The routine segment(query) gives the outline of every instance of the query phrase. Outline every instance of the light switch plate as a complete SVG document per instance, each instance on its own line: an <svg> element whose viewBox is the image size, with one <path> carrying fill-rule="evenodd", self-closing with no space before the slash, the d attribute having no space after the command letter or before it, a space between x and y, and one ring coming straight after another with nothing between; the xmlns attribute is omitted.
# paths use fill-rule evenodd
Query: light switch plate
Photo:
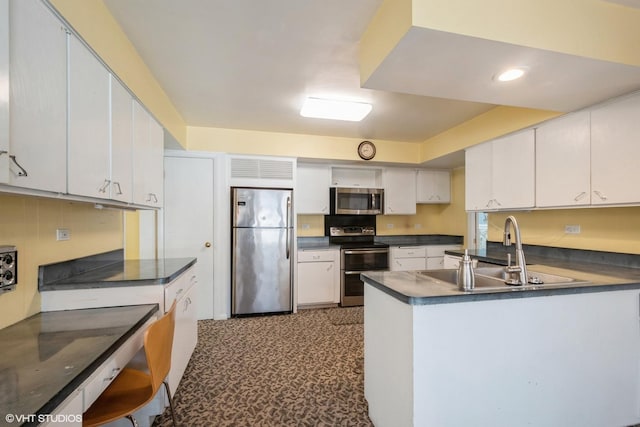
<svg viewBox="0 0 640 427"><path fill-rule="evenodd" d="M60 228L56 230L56 240L59 241L63 241L70 240L70 230L68 229Z"/></svg>
<svg viewBox="0 0 640 427"><path fill-rule="evenodd" d="M581 226L579 225L565 225L565 234L580 234L581 232Z"/></svg>

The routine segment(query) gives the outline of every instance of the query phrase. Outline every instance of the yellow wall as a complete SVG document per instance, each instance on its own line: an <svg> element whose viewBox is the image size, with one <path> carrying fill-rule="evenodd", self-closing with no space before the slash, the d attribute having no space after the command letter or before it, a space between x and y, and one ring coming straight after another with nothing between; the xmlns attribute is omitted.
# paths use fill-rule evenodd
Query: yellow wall
<svg viewBox="0 0 640 427"><path fill-rule="evenodd" d="M421 145L421 161L428 161L442 156L494 138L515 131L531 126L558 116L563 113L518 107L498 106L463 123L429 139Z"/></svg>
<svg viewBox="0 0 640 427"><path fill-rule="evenodd" d="M101 0L49 0L58 11L137 97L183 147L186 147L186 123L129 40Z"/></svg>
<svg viewBox="0 0 640 427"><path fill-rule="evenodd" d="M640 207L624 207L620 208L593 208L504 213L493 213L489 215L488 240L502 242L505 218L509 215L515 215L520 227L523 243L546 246L605 251L636 254L640 254ZM574 235L564 233L565 225L581 225L581 233Z"/></svg>
<svg viewBox="0 0 640 427"><path fill-rule="evenodd" d="M123 247L122 212L117 210L95 209L92 204L87 204L22 196L0 194L0 245L9 245L16 246L18 251L18 284L15 291L0 294L0 328L14 323L40 311L40 295L37 290L38 266L103 252ZM71 237L69 241L56 241L56 228L70 229Z"/></svg>
<svg viewBox="0 0 640 427"><path fill-rule="evenodd" d="M415 143L375 140L376 150L375 161L364 162L357 156L357 147L362 138L350 138L284 133L219 128L191 127L187 128L188 150L197 151L224 152L239 154L249 154L296 157L319 159L359 161L363 164L370 164L378 162L387 162L414 164L420 161L420 145Z"/></svg>

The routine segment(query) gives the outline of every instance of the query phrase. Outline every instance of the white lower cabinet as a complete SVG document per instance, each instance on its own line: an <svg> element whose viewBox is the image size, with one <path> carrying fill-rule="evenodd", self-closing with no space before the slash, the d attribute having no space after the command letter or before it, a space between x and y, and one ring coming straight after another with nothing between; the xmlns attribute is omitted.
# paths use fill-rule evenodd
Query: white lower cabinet
<svg viewBox="0 0 640 427"><path fill-rule="evenodd" d="M390 271L410 271L421 270L440 269L444 268L444 259L446 250L456 250L461 248L461 245L436 245L414 246L390 246Z"/></svg>
<svg viewBox="0 0 640 427"><path fill-rule="evenodd" d="M297 301L298 305L329 304L339 303L340 299L340 252L337 248L327 250L298 250L298 274Z"/></svg>
<svg viewBox="0 0 640 427"><path fill-rule="evenodd" d="M424 270L426 269L426 246L390 246L390 271L401 271Z"/></svg>
<svg viewBox="0 0 640 427"><path fill-rule="evenodd" d="M174 338L171 368L168 381L172 395L174 395L188 363L197 343L197 317L196 292L196 284L197 280L192 268L183 274L165 289L165 306L168 310L175 299L177 301Z"/></svg>

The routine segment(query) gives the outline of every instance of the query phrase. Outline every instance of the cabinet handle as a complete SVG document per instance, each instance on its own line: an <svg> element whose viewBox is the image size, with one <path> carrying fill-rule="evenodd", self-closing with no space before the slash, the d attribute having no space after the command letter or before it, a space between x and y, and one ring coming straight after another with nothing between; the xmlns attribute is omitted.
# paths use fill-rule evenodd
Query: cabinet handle
<svg viewBox="0 0 640 427"><path fill-rule="evenodd" d="M502 204L498 201L496 200L498 199L493 199L498 206L502 206Z"/></svg>
<svg viewBox="0 0 640 427"><path fill-rule="evenodd" d="M491 207L492 203L493 203L493 199L489 200L485 206L487 208Z"/></svg>
<svg viewBox="0 0 640 427"><path fill-rule="evenodd" d="M402 264L397 260L395 260L395 262L398 266L402 266Z"/></svg>
<svg viewBox="0 0 640 427"><path fill-rule="evenodd" d="M196 282L196 275L193 275L190 280L191 284L192 283Z"/></svg>
<svg viewBox="0 0 640 427"><path fill-rule="evenodd" d="M9 155L10 158L13 162L20 170L17 174L19 176L24 177L28 176L28 174L26 170L17 162L16 157L15 155Z"/></svg>
<svg viewBox="0 0 640 427"><path fill-rule="evenodd" d="M8 151L4 150L0 150L0 155L4 154L8 154Z"/></svg>
<svg viewBox="0 0 640 427"><path fill-rule="evenodd" d="M105 179L103 184L102 187L99 188L98 192L101 193L105 193L107 188L108 188L111 182L110 180L106 179Z"/></svg>
<svg viewBox="0 0 640 427"><path fill-rule="evenodd" d="M205 247L209 248L213 245L209 242L206 242L205 245Z"/></svg>
<svg viewBox="0 0 640 427"><path fill-rule="evenodd" d="M147 202L151 202L156 203L158 202L157 196L153 193L148 193L148 198L146 200Z"/></svg>
<svg viewBox="0 0 640 427"><path fill-rule="evenodd" d="M114 182L114 185L117 186L117 190L116 194L118 195L122 195L123 194L121 188L120 183L118 182Z"/></svg>
<svg viewBox="0 0 640 427"><path fill-rule="evenodd" d="M111 372L111 376L108 377L103 380L104 381L112 381L117 376L120 369L119 367L115 367L117 368L113 368Z"/></svg>
<svg viewBox="0 0 640 427"><path fill-rule="evenodd" d="M326 270L327 271L329 271L333 269L333 264L331 263Z"/></svg>
<svg viewBox="0 0 640 427"><path fill-rule="evenodd" d="M584 191L580 193L574 198L574 201L578 201L582 199L586 195L586 191L585 193Z"/></svg>
<svg viewBox="0 0 640 427"><path fill-rule="evenodd" d="M601 193L600 191L594 190L594 194L596 194L600 199L604 201L607 200L607 196Z"/></svg>

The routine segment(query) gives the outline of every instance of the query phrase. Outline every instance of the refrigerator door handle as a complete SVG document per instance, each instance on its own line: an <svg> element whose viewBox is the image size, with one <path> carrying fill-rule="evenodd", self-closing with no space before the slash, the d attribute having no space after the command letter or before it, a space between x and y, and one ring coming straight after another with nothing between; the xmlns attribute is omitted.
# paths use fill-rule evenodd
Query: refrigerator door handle
<svg viewBox="0 0 640 427"><path fill-rule="evenodd" d="M286 223L286 258L289 259L290 257L290 227L291 201L291 197L287 197Z"/></svg>

